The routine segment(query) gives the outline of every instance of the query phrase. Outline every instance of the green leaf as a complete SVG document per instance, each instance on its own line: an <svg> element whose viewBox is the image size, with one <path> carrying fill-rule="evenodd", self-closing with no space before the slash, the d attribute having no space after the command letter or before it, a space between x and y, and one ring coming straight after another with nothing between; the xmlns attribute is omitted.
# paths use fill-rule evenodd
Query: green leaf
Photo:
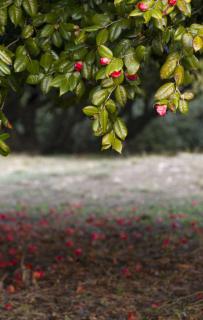
<svg viewBox="0 0 203 320"><path fill-rule="evenodd" d="M122 26L120 22L116 23L113 23L110 28L109 31L109 39L112 43L113 42L117 39L118 39L121 34L122 30Z"/></svg>
<svg viewBox="0 0 203 320"><path fill-rule="evenodd" d="M0 60L2 60L5 64L10 65L12 64L12 59L13 53L6 48L2 45L0 45Z"/></svg>
<svg viewBox="0 0 203 320"><path fill-rule="evenodd" d="M112 114L116 112L116 106L115 102L111 99L109 99L105 104L105 106L108 112L112 113Z"/></svg>
<svg viewBox="0 0 203 320"><path fill-rule="evenodd" d="M175 87L174 83L170 82L165 84L159 88L155 95L156 100L160 100L165 99L169 97L174 93L175 89Z"/></svg>
<svg viewBox="0 0 203 320"><path fill-rule="evenodd" d="M121 140L125 140L125 139L127 135L127 130L126 126L124 122L121 118L117 118L114 124L114 129L115 133L119 139L120 138Z"/></svg>
<svg viewBox="0 0 203 320"><path fill-rule="evenodd" d="M147 23L151 20L152 14L152 13L149 9L149 11L144 12L143 18L144 16L145 23Z"/></svg>
<svg viewBox="0 0 203 320"><path fill-rule="evenodd" d="M184 0L178 0L177 2L177 6L180 11L186 16L190 16L191 14L191 6L187 4L188 3Z"/></svg>
<svg viewBox="0 0 203 320"><path fill-rule="evenodd" d="M31 74L27 77L26 82L26 83L32 85L36 85L40 83L44 76L43 74Z"/></svg>
<svg viewBox="0 0 203 320"><path fill-rule="evenodd" d="M108 95L109 94L107 89L102 89L97 91L96 91L93 93L92 100L93 105L99 106L100 105L107 99Z"/></svg>
<svg viewBox="0 0 203 320"><path fill-rule="evenodd" d="M102 108L99 114L99 118L102 130L103 135L105 132L106 134L107 129L108 119L108 113L106 109L107 108Z"/></svg>
<svg viewBox="0 0 203 320"><path fill-rule="evenodd" d="M10 19L15 26L20 25L23 21L23 12L21 8L14 5L13 5L9 7L9 15Z"/></svg>
<svg viewBox="0 0 203 320"><path fill-rule="evenodd" d="M195 51L195 52L200 51L203 47L203 40L200 36L196 36L193 40L193 47Z"/></svg>
<svg viewBox="0 0 203 320"><path fill-rule="evenodd" d="M158 9L155 9L151 10L151 16L156 19L158 20L162 20L162 12Z"/></svg>
<svg viewBox="0 0 203 320"><path fill-rule="evenodd" d="M184 73L185 75L184 67L182 65L178 65L175 70L174 74L174 78L176 82L177 85L179 86L183 84L184 80Z"/></svg>
<svg viewBox="0 0 203 320"><path fill-rule="evenodd" d="M0 13L0 25L5 27L7 23L8 17L7 10L6 6L5 8L1 8Z"/></svg>
<svg viewBox="0 0 203 320"><path fill-rule="evenodd" d="M50 91L51 87L52 77L50 76L45 76L42 80L41 82L41 86L40 86L43 93L46 94Z"/></svg>
<svg viewBox="0 0 203 320"><path fill-rule="evenodd" d="M114 5L118 5L122 3L124 0L114 0Z"/></svg>
<svg viewBox="0 0 203 320"><path fill-rule="evenodd" d="M114 139L112 131L111 133L108 133L103 136L102 141L102 150L106 150L110 148L111 148L113 139Z"/></svg>
<svg viewBox="0 0 203 320"><path fill-rule="evenodd" d="M27 66L29 61L27 56L21 55L23 56L17 56L14 62L14 68L15 72L22 72L26 70Z"/></svg>
<svg viewBox="0 0 203 320"><path fill-rule="evenodd" d="M81 98L84 94L86 90L86 88L83 80L80 80L75 89L75 93L78 98Z"/></svg>
<svg viewBox="0 0 203 320"><path fill-rule="evenodd" d="M4 134L0 134L0 140L5 141L11 136L7 133L2 133Z"/></svg>
<svg viewBox="0 0 203 320"><path fill-rule="evenodd" d="M4 156L6 156L10 153L10 149L6 143L2 140L0 138L0 154Z"/></svg>
<svg viewBox="0 0 203 320"><path fill-rule="evenodd" d="M36 39L35 38L31 38L31 37L25 40L26 47L31 55L36 56L38 56L40 52L40 50Z"/></svg>
<svg viewBox="0 0 203 320"><path fill-rule="evenodd" d="M45 38L51 36L53 34L54 30L54 26L49 24L45 25L41 31L40 35L43 39L45 36Z"/></svg>
<svg viewBox="0 0 203 320"><path fill-rule="evenodd" d="M107 41L108 40L109 34L108 29L103 29L99 31L96 38L96 42L98 46L104 45Z"/></svg>
<svg viewBox="0 0 203 320"><path fill-rule="evenodd" d="M91 117L98 113L98 108L94 106L87 106L83 108L83 113L87 116Z"/></svg>
<svg viewBox="0 0 203 320"><path fill-rule="evenodd" d="M160 73L161 79L168 79L172 76L174 72L180 57L179 58L179 54L175 53L173 53L169 55L166 61L161 68Z"/></svg>
<svg viewBox="0 0 203 320"><path fill-rule="evenodd" d="M140 67L140 63L139 62L136 58L134 49L131 48L127 50L124 57L124 62L126 67L129 74L136 74Z"/></svg>
<svg viewBox="0 0 203 320"><path fill-rule="evenodd" d="M179 109L182 114L187 114L189 110L188 102L185 100L180 100L179 103Z"/></svg>
<svg viewBox="0 0 203 320"><path fill-rule="evenodd" d="M50 69L51 66L53 61L53 57L51 53L49 52L44 53L41 57L40 61L40 65L43 67L46 72Z"/></svg>
<svg viewBox="0 0 203 320"><path fill-rule="evenodd" d="M182 38L182 41L183 45L185 48L189 48L189 49L193 47L193 38L191 34L187 32L187 33L184 34Z"/></svg>
<svg viewBox="0 0 203 320"><path fill-rule="evenodd" d="M116 100L119 104L120 106L124 107L127 101L127 93L125 87L121 85L117 86L117 87L115 91L115 96Z"/></svg>
<svg viewBox="0 0 203 320"><path fill-rule="evenodd" d="M129 14L130 17L134 17L141 16L144 14L140 11L141 10L135 9Z"/></svg>
<svg viewBox="0 0 203 320"><path fill-rule="evenodd" d="M25 39L29 38L30 37L31 37L34 32L34 29L32 25L27 25L23 28L22 33L22 37Z"/></svg>
<svg viewBox="0 0 203 320"><path fill-rule="evenodd" d="M98 52L100 56L101 57L105 57L111 59L113 56L113 52L107 47L103 45L100 45L98 48Z"/></svg>
<svg viewBox="0 0 203 320"><path fill-rule="evenodd" d="M181 95L181 98L184 100L192 100L194 97L194 93L189 91L187 91L185 92Z"/></svg>
<svg viewBox="0 0 203 320"><path fill-rule="evenodd" d="M121 154L122 152L122 147L123 149L122 142L120 140L115 137L112 141L112 149Z"/></svg>
<svg viewBox="0 0 203 320"><path fill-rule="evenodd" d="M36 15L38 11L38 5L37 0L23 0L23 7L26 12L26 13L32 17L36 16Z"/></svg>
<svg viewBox="0 0 203 320"><path fill-rule="evenodd" d="M30 74L39 74L40 72L40 66L38 60L28 60L27 69Z"/></svg>
<svg viewBox="0 0 203 320"><path fill-rule="evenodd" d="M93 26L88 26L82 29L85 31L88 32L93 32L97 31L101 28L100 25L91 25Z"/></svg>

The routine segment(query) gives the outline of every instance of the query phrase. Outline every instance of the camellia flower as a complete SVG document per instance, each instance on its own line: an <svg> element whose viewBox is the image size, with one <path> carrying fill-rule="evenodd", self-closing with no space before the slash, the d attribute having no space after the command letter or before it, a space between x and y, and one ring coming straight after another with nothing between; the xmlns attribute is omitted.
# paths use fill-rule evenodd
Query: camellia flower
<svg viewBox="0 0 203 320"><path fill-rule="evenodd" d="M125 73L126 78L130 81L134 81L138 79L138 75L136 74L131 74Z"/></svg>
<svg viewBox="0 0 203 320"><path fill-rule="evenodd" d="M137 5L137 7L140 11L144 12L148 10L149 9L147 4L143 2L139 2Z"/></svg>
<svg viewBox="0 0 203 320"><path fill-rule="evenodd" d="M76 71L81 72L83 68L83 62L81 61L77 61L74 65L75 72Z"/></svg>
<svg viewBox="0 0 203 320"><path fill-rule="evenodd" d="M121 76L120 75L122 74L122 71L115 71L113 72L112 72L110 76L113 78L117 78Z"/></svg>
<svg viewBox="0 0 203 320"><path fill-rule="evenodd" d="M111 59L105 57L101 57L103 58L100 58L100 64L103 65L108 65L111 61Z"/></svg>
<svg viewBox="0 0 203 320"><path fill-rule="evenodd" d="M168 0L169 7L170 6L175 6L177 4L177 0Z"/></svg>
<svg viewBox="0 0 203 320"><path fill-rule="evenodd" d="M155 104L155 109L157 113L158 114L163 117L164 116L166 115L167 111L167 105L161 105L157 104L156 106Z"/></svg>

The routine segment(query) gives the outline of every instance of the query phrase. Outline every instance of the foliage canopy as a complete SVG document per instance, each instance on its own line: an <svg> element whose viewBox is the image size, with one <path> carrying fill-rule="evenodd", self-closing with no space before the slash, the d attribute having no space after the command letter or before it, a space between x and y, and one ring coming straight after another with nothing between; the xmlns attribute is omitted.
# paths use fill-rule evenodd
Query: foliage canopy
<svg viewBox="0 0 203 320"><path fill-rule="evenodd" d="M32 85L39 85L43 93L47 93L53 88L59 91L59 95L70 94L79 99L88 91L89 95L89 105L83 108L84 114L92 119L92 128L95 135L102 138L102 150L112 148L118 152L122 152L122 143L127 135L127 128L120 114L129 99L134 100L136 95L142 93L142 68L152 56L156 56L160 64L160 77L164 82L155 94L155 109L161 115L165 115L167 110L174 112L177 110L184 114L188 112L188 101L194 98L190 86L196 79L200 65L199 58L203 50L203 25L191 20L192 12L190 0L146 0L142 1L132 0L94 0L80 1L68 0L50 1L24 0L0 0L0 115L1 127L12 128L4 113L4 105L6 96L11 89L16 91L25 83ZM9 148L4 141L8 138L8 133L1 133L0 138L0 152L4 155L9 154Z"/></svg>

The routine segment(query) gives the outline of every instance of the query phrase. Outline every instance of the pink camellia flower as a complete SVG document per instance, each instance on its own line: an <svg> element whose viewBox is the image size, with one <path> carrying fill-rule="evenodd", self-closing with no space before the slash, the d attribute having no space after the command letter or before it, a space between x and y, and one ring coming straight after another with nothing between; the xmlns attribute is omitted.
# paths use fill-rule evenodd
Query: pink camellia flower
<svg viewBox="0 0 203 320"><path fill-rule="evenodd" d="M130 81L134 81L138 79L138 75L136 74L130 74L126 73L125 75L128 80Z"/></svg>
<svg viewBox="0 0 203 320"><path fill-rule="evenodd" d="M113 78L117 78L121 76L120 75L122 74L122 71L115 71L113 72L112 72L110 76Z"/></svg>
<svg viewBox="0 0 203 320"><path fill-rule="evenodd" d="M148 10L149 9L147 4L143 2L139 2L137 5L137 7L140 11L144 12Z"/></svg>
<svg viewBox="0 0 203 320"><path fill-rule="evenodd" d="M111 59L105 57L101 57L103 58L100 58L100 64L103 65L108 65L111 61Z"/></svg>
<svg viewBox="0 0 203 320"><path fill-rule="evenodd" d="M175 6L177 4L177 0L168 0L169 7L170 6Z"/></svg>
<svg viewBox="0 0 203 320"><path fill-rule="evenodd" d="M81 61L77 61L74 65L75 72L76 71L81 72L83 68L83 62Z"/></svg>
<svg viewBox="0 0 203 320"><path fill-rule="evenodd" d="M163 117L164 116L166 115L167 111L167 105L157 105L159 104L155 105L155 109L157 113L158 114Z"/></svg>

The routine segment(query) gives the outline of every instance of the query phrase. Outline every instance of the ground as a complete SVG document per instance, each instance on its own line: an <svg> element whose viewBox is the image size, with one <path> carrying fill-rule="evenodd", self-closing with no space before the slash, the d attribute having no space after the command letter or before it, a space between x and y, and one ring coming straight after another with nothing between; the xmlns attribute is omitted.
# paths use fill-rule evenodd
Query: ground
<svg viewBox="0 0 203 320"><path fill-rule="evenodd" d="M202 197L203 175L203 155L181 154L175 157L146 156L126 158L84 158L12 156L6 159L0 157L0 320L156 320L203 320L203 204Z"/></svg>

